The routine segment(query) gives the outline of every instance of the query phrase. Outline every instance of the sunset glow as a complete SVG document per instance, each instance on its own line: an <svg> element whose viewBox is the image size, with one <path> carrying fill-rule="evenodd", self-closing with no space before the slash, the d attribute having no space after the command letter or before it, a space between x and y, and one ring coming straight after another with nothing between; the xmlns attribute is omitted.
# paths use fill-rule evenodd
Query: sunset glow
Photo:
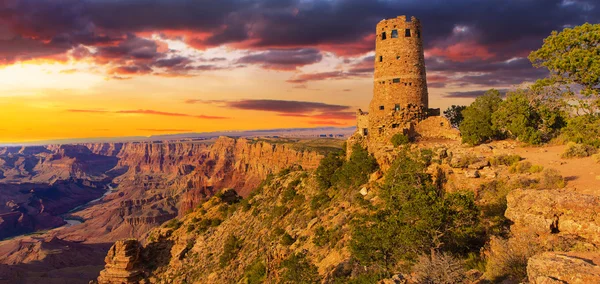
<svg viewBox="0 0 600 284"><path fill-rule="evenodd" d="M355 124L354 112L358 108L366 109L373 92L374 26L380 19L401 14L413 14L422 20L431 107L444 109L453 104L465 104L488 88L508 89L523 82L531 82L545 75L544 71L534 69L526 58L529 52L541 45L541 40L553 30L598 19L597 8L573 3L534 1L528 4L506 5L504 12L521 18L517 20L500 20L500 15L481 15L487 6L460 0L453 9L424 10L428 3L412 4L389 1L368 1L373 9L365 9L362 1L257 1L253 4L246 1L229 0L188 6L185 1L26 1L10 0L0 4L0 133L0 143L70 138L136 136L171 133L296 127L351 126ZM527 13L536 7L564 15L555 21L542 23ZM493 39L488 34L489 30L496 32ZM455 12L461 9L468 10L468 14ZM513 24L521 21L518 28Z"/></svg>

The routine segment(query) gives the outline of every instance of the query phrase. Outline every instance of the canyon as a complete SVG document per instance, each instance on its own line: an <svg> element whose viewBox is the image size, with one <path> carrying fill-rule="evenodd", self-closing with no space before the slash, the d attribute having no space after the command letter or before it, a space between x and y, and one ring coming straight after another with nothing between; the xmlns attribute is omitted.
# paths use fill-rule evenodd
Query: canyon
<svg viewBox="0 0 600 284"><path fill-rule="evenodd" d="M0 148L0 238L6 239L0 243L0 281L20 279L28 283L86 283L97 276L103 265L108 248L117 240L129 238L142 238L150 230L173 218L183 215L223 189L232 188L242 196L246 196L267 176L293 166L308 169L315 169L323 155L316 149L296 149L288 143L271 143L267 141L220 137L211 144L198 142L146 142L10 147ZM94 277L80 278L72 276L75 270ZM75 225L67 224L66 219L82 222ZM86 260L78 261L83 256Z"/></svg>

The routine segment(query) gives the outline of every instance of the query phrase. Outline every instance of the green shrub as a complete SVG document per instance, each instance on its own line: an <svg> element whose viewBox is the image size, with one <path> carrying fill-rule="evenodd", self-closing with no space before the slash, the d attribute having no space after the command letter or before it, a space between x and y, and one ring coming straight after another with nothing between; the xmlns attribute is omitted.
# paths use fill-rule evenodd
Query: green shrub
<svg viewBox="0 0 600 284"><path fill-rule="evenodd" d="M419 156L422 162L427 166L429 166L432 162L434 154L433 150L429 149L421 149L420 152L420 156Z"/></svg>
<svg viewBox="0 0 600 284"><path fill-rule="evenodd" d="M282 279L283 283L304 283L308 284L319 283L320 279L317 267L313 264L310 261L304 253L294 253L282 262L281 267L284 270L282 274Z"/></svg>
<svg viewBox="0 0 600 284"><path fill-rule="evenodd" d="M320 192L311 199L310 207L312 210L316 210L320 208L329 202L331 199L327 193L325 192Z"/></svg>
<svg viewBox="0 0 600 284"><path fill-rule="evenodd" d="M462 155L454 155L452 159L451 160L451 166L457 168L466 168L470 165L472 164L480 161L480 158L478 157L474 154L470 153Z"/></svg>
<svg viewBox="0 0 600 284"><path fill-rule="evenodd" d="M594 154L593 156L592 154L592 158L596 163L600 163L600 154Z"/></svg>
<svg viewBox="0 0 600 284"><path fill-rule="evenodd" d="M543 171L544 167L540 165L533 165L529 170L530 173L538 173Z"/></svg>
<svg viewBox="0 0 600 284"><path fill-rule="evenodd" d="M539 185L543 188L551 189L558 188L563 188L566 186L566 182L558 170L554 169L547 169L542 172L542 173Z"/></svg>
<svg viewBox="0 0 600 284"><path fill-rule="evenodd" d="M405 135L401 133L400 133L393 135L391 139L391 143L392 143L394 147L398 147L402 145L406 145L410 143L411 142L408 136Z"/></svg>
<svg viewBox="0 0 600 284"><path fill-rule="evenodd" d="M520 174L529 172L532 166L532 164L531 163L527 161L523 161L523 162L516 163L511 166L510 165L509 172L512 173L518 173Z"/></svg>
<svg viewBox="0 0 600 284"><path fill-rule="evenodd" d="M315 175L318 185L320 189L326 189L332 186L332 177L337 170L343 165L344 161L344 157L342 152L331 152L326 157L321 160L319 166L316 171Z"/></svg>
<svg viewBox="0 0 600 284"><path fill-rule="evenodd" d="M589 145L597 147L600 147L600 116L596 115L587 114L587 115L576 116L572 118L567 121L567 126L562 129L561 134L564 139L571 142Z"/></svg>
<svg viewBox="0 0 600 284"><path fill-rule="evenodd" d="M380 191L383 208L372 213L357 217L352 224L352 237L350 248L353 256L363 265L369 265L379 267L388 272L395 271L402 260L414 261L419 254L428 254L433 250L446 251L451 253L462 254L478 250L484 243L481 225L479 223L480 212L474 201L473 193L445 193L432 184L430 176L424 172L425 168L423 163L411 158L410 152L399 156L388 171L385 178L385 182Z"/></svg>
<svg viewBox="0 0 600 284"><path fill-rule="evenodd" d="M286 206L277 206L273 207L271 214L273 218L279 218L283 216L287 213L287 209L288 210Z"/></svg>
<svg viewBox="0 0 600 284"><path fill-rule="evenodd" d="M196 219L196 221L194 225L195 228L197 233L203 233L207 231L209 227L216 227L220 225L222 221L219 219L212 219L209 218L205 219Z"/></svg>
<svg viewBox="0 0 600 284"><path fill-rule="evenodd" d="M597 150L595 147L583 144L578 144L571 142L570 141L567 145L567 149L565 151L561 156L563 158L579 158L588 157L597 152Z"/></svg>
<svg viewBox="0 0 600 284"><path fill-rule="evenodd" d="M286 232L286 234L285 232L281 238L281 239L280 243L285 246L289 246L295 243L297 241L293 237Z"/></svg>
<svg viewBox="0 0 600 284"><path fill-rule="evenodd" d="M464 119L462 113L466 108L466 106L458 105L452 105L442 113L450 122L451 124L454 128L459 128L460 125Z"/></svg>
<svg viewBox="0 0 600 284"><path fill-rule="evenodd" d="M472 145L477 145L491 140L497 138L500 134L497 129L494 128L492 122L492 115L499 107L502 101L499 91L491 89L482 96L476 98L476 100L462 112L464 118L459 128L461 132L463 142Z"/></svg>
<svg viewBox="0 0 600 284"><path fill-rule="evenodd" d="M266 276L267 271L266 266L264 262L260 260L256 260L256 261L247 267L244 273L244 276L245 284L258 284L263 283L266 279L267 274Z"/></svg>
<svg viewBox="0 0 600 284"><path fill-rule="evenodd" d="M341 234L342 234L338 227L330 230L326 230L323 226L320 226L316 228L315 233L313 238L313 242L316 246L321 247L325 246L326 245L333 245L337 243L341 238Z"/></svg>
<svg viewBox="0 0 600 284"><path fill-rule="evenodd" d="M276 236L281 236L287 232L282 228L280 227L277 227L271 232Z"/></svg>
<svg viewBox="0 0 600 284"><path fill-rule="evenodd" d="M512 188L507 183L502 180L495 180L487 183L481 184L477 191L478 193L478 203L480 206L482 213L482 222L485 226L486 231L488 235L506 236L509 232L511 222L504 215L507 208L507 201L506 197Z"/></svg>
<svg viewBox="0 0 600 284"><path fill-rule="evenodd" d="M226 240L223 247L223 254L220 256L219 261L220 266L223 268L228 265L230 261L234 259L238 254L242 247L242 243L241 239L240 239L234 235L229 235Z"/></svg>
<svg viewBox="0 0 600 284"><path fill-rule="evenodd" d="M169 228L175 230L179 229L183 223L181 220L177 219L170 219L164 226L165 228Z"/></svg>
<svg viewBox="0 0 600 284"><path fill-rule="evenodd" d="M342 165L334 174L332 178L332 182L337 188L346 189L352 189L364 184L368 181L369 175L376 171L378 167L377 161L363 148L358 144L353 144L352 153L349 160Z"/></svg>
<svg viewBox="0 0 600 284"><path fill-rule="evenodd" d="M518 155L509 155L503 154L501 155L496 155L492 157L489 158L489 161L492 166L500 166L498 165L511 166L523 159Z"/></svg>
<svg viewBox="0 0 600 284"><path fill-rule="evenodd" d="M240 203L241 207L244 213L250 210L252 206L253 205L249 202L249 198L244 198Z"/></svg>
<svg viewBox="0 0 600 284"><path fill-rule="evenodd" d="M282 202L286 203L291 201L298 195L296 189L288 186L289 187L285 189L282 194Z"/></svg>
<svg viewBox="0 0 600 284"><path fill-rule="evenodd" d="M527 96L526 91L522 90L516 90L518 91L509 92L506 99L501 103L496 111L492 115L492 122L495 129L497 129L510 138L515 138L520 141L532 144L540 144L542 141L542 134L537 128L539 121L539 116Z"/></svg>

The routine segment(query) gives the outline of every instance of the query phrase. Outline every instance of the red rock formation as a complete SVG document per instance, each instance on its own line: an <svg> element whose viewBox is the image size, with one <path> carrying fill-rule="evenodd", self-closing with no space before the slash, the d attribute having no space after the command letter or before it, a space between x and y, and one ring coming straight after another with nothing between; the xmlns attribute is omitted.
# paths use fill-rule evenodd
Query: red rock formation
<svg viewBox="0 0 600 284"><path fill-rule="evenodd" d="M99 284L118 284L137 283L141 276L141 271L137 268L140 264L140 259L141 245L137 240L133 240L129 240L117 241L110 249L105 259L106 265L105 269L100 274L98 281Z"/></svg>

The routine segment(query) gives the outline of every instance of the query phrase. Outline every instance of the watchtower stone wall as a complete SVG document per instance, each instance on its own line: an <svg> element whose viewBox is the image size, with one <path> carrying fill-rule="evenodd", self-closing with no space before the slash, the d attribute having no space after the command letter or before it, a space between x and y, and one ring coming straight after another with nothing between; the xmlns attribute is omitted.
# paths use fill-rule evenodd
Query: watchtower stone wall
<svg viewBox="0 0 600 284"><path fill-rule="evenodd" d="M373 98L369 107L369 116L368 139L373 143L381 142L386 143L394 134L408 131L411 122L417 122L427 118L428 106L428 96L423 47L421 36L421 25L418 19L412 16L408 22L405 15L392 19L383 20L376 26L376 45Z"/></svg>

